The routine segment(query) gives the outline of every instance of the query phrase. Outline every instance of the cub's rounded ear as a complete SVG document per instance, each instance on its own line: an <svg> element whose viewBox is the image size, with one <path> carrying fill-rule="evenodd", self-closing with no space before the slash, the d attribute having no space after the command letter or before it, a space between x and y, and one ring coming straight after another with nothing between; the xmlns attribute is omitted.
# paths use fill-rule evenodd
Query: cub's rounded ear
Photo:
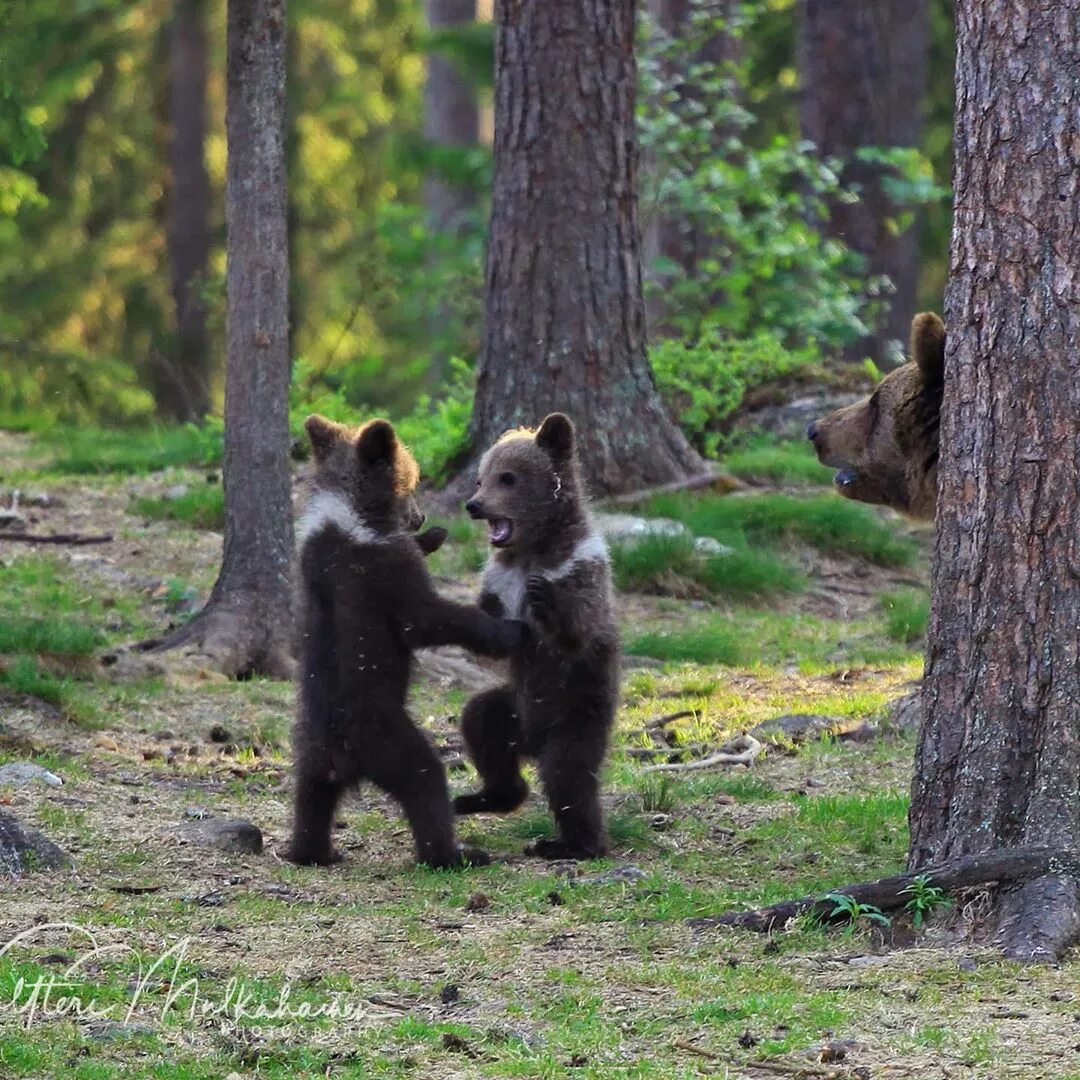
<svg viewBox="0 0 1080 1080"><path fill-rule="evenodd" d="M316 413L306 418L304 426L311 444L314 457L317 462L325 459L329 454L340 437L340 426Z"/></svg>
<svg viewBox="0 0 1080 1080"><path fill-rule="evenodd" d="M575 435L573 423L565 414L556 412L548 415L542 422L535 436L536 443L554 457L559 458L568 456L574 451Z"/></svg>
<svg viewBox="0 0 1080 1080"><path fill-rule="evenodd" d="M393 427L389 421L382 419L377 419L370 422L363 427L357 439L357 451L362 460L370 465L390 463L394 458L397 448L397 437Z"/></svg>
<svg viewBox="0 0 1080 1080"><path fill-rule="evenodd" d="M944 377L944 356L946 333L944 323L936 313L925 312L915 316L912 323L910 347L911 357L917 364L926 385L934 387L942 385Z"/></svg>

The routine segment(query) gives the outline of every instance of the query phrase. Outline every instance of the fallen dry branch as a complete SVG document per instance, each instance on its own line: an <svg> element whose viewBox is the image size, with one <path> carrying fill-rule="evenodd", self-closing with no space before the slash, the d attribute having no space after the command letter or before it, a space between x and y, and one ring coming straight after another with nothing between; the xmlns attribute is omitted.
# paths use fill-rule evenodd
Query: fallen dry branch
<svg viewBox="0 0 1080 1080"><path fill-rule="evenodd" d="M869 882L846 886L831 891L851 897L861 905L873 905L885 912L903 907L911 897L904 892L919 878L925 876L929 883L947 894L957 890L992 883L1017 883L1043 877L1080 876L1080 851L1030 847L998 850L958 858L942 864ZM766 933L781 927L793 918L809 913L828 919L836 904L818 895L781 903L764 908L689 919L688 924L697 928L726 926Z"/></svg>
<svg viewBox="0 0 1080 1080"><path fill-rule="evenodd" d="M649 488L610 497L604 502L614 505L632 505L644 502L656 495L701 489L719 483L724 485L726 490L736 490L746 486L728 474L718 471L710 471L703 474Z"/></svg>
<svg viewBox="0 0 1080 1080"><path fill-rule="evenodd" d="M78 546L108 543L114 540L113 534L90 535L86 534L45 534L13 533L0 531L0 541L46 544L74 545Z"/></svg>
<svg viewBox="0 0 1080 1080"><path fill-rule="evenodd" d="M763 749L762 744L751 736L743 734L730 741L719 751L706 757L687 762L658 764L644 767L641 772L680 772L697 771L720 766L750 765Z"/></svg>

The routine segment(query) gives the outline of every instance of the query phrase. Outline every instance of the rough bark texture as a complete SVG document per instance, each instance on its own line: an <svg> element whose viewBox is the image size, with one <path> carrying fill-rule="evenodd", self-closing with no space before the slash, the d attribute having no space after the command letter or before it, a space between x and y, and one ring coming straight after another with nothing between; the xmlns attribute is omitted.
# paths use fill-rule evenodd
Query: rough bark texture
<svg viewBox="0 0 1080 1080"><path fill-rule="evenodd" d="M424 135L431 143L445 146L464 147L476 146L479 138L479 109L475 91L456 69L447 57L432 52L427 55L427 73L424 91ZM462 214L475 202L475 193L461 186L448 184L439 179L429 178L426 182L424 192L429 221L436 230L453 230L460 225ZM476 21L476 0L424 0L428 25L431 30L459 27Z"/></svg>
<svg viewBox="0 0 1080 1080"><path fill-rule="evenodd" d="M1018 6L1003 0L962 0L957 6L957 111L955 127L954 223L945 318L949 330L941 436L940 489L922 725L913 787L910 864L913 868L972 852L1048 842L1071 850L1080 847L1080 587L1080 186L1080 0ZM1080 931L1080 904L1076 876L1039 877L999 897L1002 943L1010 956L1053 959Z"/></svg>
<svg viewBox="0 0 1080 1080"><path fill-rule="evenodd" d="M293 544L287 405L289 374L288 331L288 273L284 139L285 89L285 0L230 0L228 7L227 52L227 338L224 481L225 501L224 559L221 572L206 608L183 630L160 648L183 647L208 665L235 677L257 672L285 677L292 671L290 574Z"/></svg>
<svg viewBox="0 0 1080 1080"><path fill-rule="evenodd" d="M688 275L692 275L699 261L712 254L710 237L697 228L693 221L672 213L652 215L644 231L643 243L646 271L658 256L672 262ZM694 12L702 6L692 0L647 0L650 18L669 38L678 39L691 27ZM734 34L720 33L710 37L690 61L696 64L729 65L738 60L740 41ZM650 337L656 338L664 326L665 299L661 290L653 290L647 301L647 312ZM705 8L712 15L730 19L735 12L735 0L709 0ZM718 154L730 133L721 125L715 125L710 142ZM689 101L695 98L695 88L684 82L681 92Z"/></svg>
<svg viewBox="0 0 1080 1080"><path fill-rule="evenodd" d="M703 464L663 409L647 362L636 188L634 0L545 0L544 4L501 0L496 8L495 170L486 280L486 324L471 434L474 451L481 451L510 426L535 424L553 409L569 413L577 426L584 469L593 493L613 493L666 482L703 471Z"/></svg>
<svg viewBox="0 0 1080 1080"><path fill-rule="evenodd" d="M152 367L153 391L158 410L163 415L178 421L202 420L208 412L210 371L205 308L200 296L205 276L209 247L209 182L205 162L207 47L202 0L175 0L172 20L168 28L170 140L169 155L171 186L169 195L167 239L172 293L176 315L176 348L170 354L157 357Z"/></svg>
<svg viewBox="0 0 1080 1080"><path fill-rule="evenodd" d="M918 258L918 230L913 225L897 237L889 230L888 219L897 213L883 193L875 166L852 160L859 147L908 147L919 145L927 77L928 21L927 0L800 0L797 50L801 84L800 123L803 136L813 141L825 155L836 155L846 163L842 179L861 188L861 199L855 204L837 203L832 209L829 230L867 258L868 273L888 275L895 287L888 314L874 336L846 350L849 359L860 360L868 354L881 360L887 341L904 343L915 306Z"/></svg>

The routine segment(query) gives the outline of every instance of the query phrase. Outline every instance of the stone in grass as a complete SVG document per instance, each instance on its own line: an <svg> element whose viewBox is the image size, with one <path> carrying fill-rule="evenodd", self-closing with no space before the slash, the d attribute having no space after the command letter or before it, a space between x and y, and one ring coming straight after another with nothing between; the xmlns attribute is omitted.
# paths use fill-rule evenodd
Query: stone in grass
<svg viewBox="0 0 1080 1080"><path fill-rule="evenodd" d="M636 884L646 879L649 875L640 868L633 864L621 864L596 875L582 876L569 879L570 883L574 885L603 885L619 883L626 884Z"/></svg>
<svg viewBox="0 0 1080 1080"><path fill-rule="evenodd" d="M14 762L0 766L0 786L24 787L38 780L51 787L59 787L63 785L62 779L41 766L30 762Z"/></svg>
<svg viewBox="0 0 1080 1080"><path fill-rule="evenodd" d="M6 810L0 808L0 876L18 877L23 873L36 870L64 868L71 866L71 859L64 851L37 830L23 826L15 816Z"/></svg>
<svg viewBox="0 0 1080 1080"><path fill-rule="evenodd" d="M85 1033L91 1040L101 1042L109 1042L140 1037L155 1036L158 1030L148 1024L101 1019L92 1021L85 1026Z"/></svg>
<svg viewBox="0 0 1080 1080"><path fill-rule="evenodd" d="M826 734L843 727L847 721L840 717L800 713L780 716L764 721L749 731L749 735L761 742L800 742Z"/></svg>
<svg viewBox="0 0 1080 1080"><path fill-rule="evenodd" d="M245 819L207 819L182 825L179 832L183 838L194 844L235 854L261 854L263 850L263 838L260 828Z"/></svg>

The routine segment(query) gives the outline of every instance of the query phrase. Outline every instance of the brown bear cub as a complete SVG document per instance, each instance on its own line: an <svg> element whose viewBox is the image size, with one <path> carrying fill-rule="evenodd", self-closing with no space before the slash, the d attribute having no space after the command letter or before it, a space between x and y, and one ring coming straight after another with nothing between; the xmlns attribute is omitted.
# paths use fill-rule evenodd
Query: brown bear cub
<svg viewBox="0 0 1080 1080"><path fill-rule="evenodd" d="M945 326L937 315L929 312L916 315L911 328L910 361L887 375L870 396L808 425L807 433L822 464L838 469L834 481L840 494L854 500L888 506L919 519L933 519L936 510L940 412L944 381Z"/></svg>
<svg viewBox="0 0 1080 1080"><path fill-rule="evenodd" d="M480 606L492 614L528 621L532 637L512 658L510 684L477 695L469 701L462 715L463 736L482 783L481 790L455 799L457 813L509 812L520 805L529 791L521 773L522 757L534 758L558 829L558 839L537 841L530 852L547 857L593 858L605 853L606 838L599 796L599 778L618 699L618 635L612 612L611 576L606 546L590 521L576 454L574 428L568 417L554 412L535 430L514 430L503 435L481 459L477 492L465 505L472 517L487 520L493 552L482 579Z"/></svg>
<svg viewBox="0 0 1080 1080"><path fill-rule="evenodd" d="M504 657L521 646L528 632L523 624L492 617L476 607L453 603L436 595L422 558L446 536L442 529L412 536L424 521L412 495L418 479L417 465L386 420L375 420L354 431L315 415L305 421L315 460L311 495L298 522L301 654L298 716L294 734L296 770L294 832L287 857L301 864L328 864L341 858L330 843L336 808L345 789L367 779L399 801L412 830L418 861L440 868L488 861L482 852L465 852L458 846L444 768L428 740L414 725L405 708L413 651L420 647L456 643L489 656Z"/></svg>

